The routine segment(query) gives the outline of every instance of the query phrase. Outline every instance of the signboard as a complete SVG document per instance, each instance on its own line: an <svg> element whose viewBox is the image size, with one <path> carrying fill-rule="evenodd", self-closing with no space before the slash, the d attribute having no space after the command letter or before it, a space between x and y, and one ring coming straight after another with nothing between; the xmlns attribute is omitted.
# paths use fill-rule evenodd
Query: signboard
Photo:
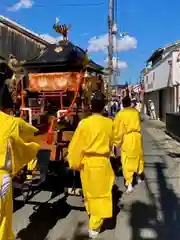
<svg viewBox="0 0 180 240"><path fill-rule="evenodd" d="M81 74L77 72L63 72L59 73L36 73L34 74L30 73L29 76L29 90L33 92L38 92L65 91L75 91L79 85L81 81Z"/></svg>

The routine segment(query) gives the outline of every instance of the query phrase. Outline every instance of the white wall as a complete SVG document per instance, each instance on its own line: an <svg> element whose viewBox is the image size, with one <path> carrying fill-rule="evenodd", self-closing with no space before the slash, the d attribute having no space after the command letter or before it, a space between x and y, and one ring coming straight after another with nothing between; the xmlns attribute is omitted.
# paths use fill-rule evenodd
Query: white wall
<svg viewBox="0 0 180 240"><path fill-rule="evenodd" d="M151 99L154 103L157 117L161 116L161 120L165 121L167 111L168 112L176 112L180 103L180 48L178 45L175 49L171 49L163 54L163 59L158 63L144 75L145 96L146 102Z"/></svg>
<svg viewBox="0 0 180 240"><path fill-rule="evenodd" d="M167 87L169 84L169 80L171 80L171 68L169 64L170 61L172 61L172 54L170 54L168 55L158 63L144 75L144 78L145 92L149 92L161 89Z"/></svg>
<svg viewBox="0 0 180 240"><path fill-rule="evenodd" d="M180 51L174 51L172 54L172 78L173 85L179 85L180 83Z"/></svg>

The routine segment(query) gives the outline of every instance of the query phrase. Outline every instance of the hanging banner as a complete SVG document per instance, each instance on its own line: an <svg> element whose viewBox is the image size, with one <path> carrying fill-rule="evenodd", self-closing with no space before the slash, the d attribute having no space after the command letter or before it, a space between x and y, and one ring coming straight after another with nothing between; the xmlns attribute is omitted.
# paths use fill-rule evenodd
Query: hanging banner
<svg viewBox="0 0 180 240"><path fill-rule="evenodd" d="M140 93L141 89L141 85L139 84L132 86L132 91L136 93Z"/></svg>
<svg viewBox="0 0 180 240"><path fill-rule="evenodd" d="M63 72L59 73L36 73L34 74L30 73L29 76L29 90L33 92L40 92L59 91L75 91L79 85L81 80L81 74L77 72Z"/></svg>

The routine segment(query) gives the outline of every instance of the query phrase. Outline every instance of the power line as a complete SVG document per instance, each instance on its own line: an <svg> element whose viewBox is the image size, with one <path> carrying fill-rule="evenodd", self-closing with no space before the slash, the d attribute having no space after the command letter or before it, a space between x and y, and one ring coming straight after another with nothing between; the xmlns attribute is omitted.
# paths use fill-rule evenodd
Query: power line
<svg viewBox="0 0 180 240"><path fill-rule="evenodd" d="M70 7L77 7L75 6L80 7L93 6L97 6L104 5L103 1L102 3L88 3L82 4L84 3L80 4L81 3L77 4L56 4L57 6ZM44 7L47 5L34 5L34 7Z"/></svg>
<svg viewBox="0 0 180 240"><path fill-rule="evenodd" d="M98 3L84 3L68 4L56 4L56 6L63 7L96 7L104 5L104 3L102 2ZM35 4L34 3L33 8L40 7L50 7L44 4ZM1 5L8 8L8 7L12 7L6 4L1 2L0 5Z"/></svg>

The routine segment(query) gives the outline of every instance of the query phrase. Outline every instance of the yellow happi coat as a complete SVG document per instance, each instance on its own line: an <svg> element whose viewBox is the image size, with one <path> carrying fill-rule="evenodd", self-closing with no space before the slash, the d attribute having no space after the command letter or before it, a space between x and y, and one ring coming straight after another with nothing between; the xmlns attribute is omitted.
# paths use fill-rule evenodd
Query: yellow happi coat
<svg viewBox="0 0 180 240"><path fill-rule="evenodd" d="M112 120L97 114L98 115L93 115L81 121L75 132L75 133L70 143L68 151L68 158L69 164L72 169L80 171L83 191L86 209L90 217L90 229L95 229L100 227L104 218L108 218L112 217L112 187L115 179L114 177L114 173L112 169L110 161L110 157L112 145Z"/></svg>
<svg viewBox="0 0 180 240"><path fill-rule="evenodd" d="M139 113L135 108L129 107L130 108L125 108L119 112L116 116L114 120L113 128L114 136L114 145L120 147L121 149L121 157L123 172L124 177L126 181L126 185L131 184L133 179L133 174L135 173L139 174L143 173L144 167L144 158L142 142L141 125L140 115Z"/></svg>
<svg viewBox="0 0 180 240"><path fill-rule="evenodd" d="M26 143L31 142L35 141L34 140L34 133L38 132L38 129L28 124L28 123L24 121L20 118L16 118L16 120L19 126L19 135ZM32 171L36 170L37 164L37 159L36 157L33 159L29 162L28 162L27 166L27 170ZM27 178L31 179L33 177L28 175Z"/></svg>
<svg viewBox="0 0 180 240"><path fill-rule="evenodd" d="M28 124L22 119L7 115L0 111L0 191L0 240L14 240L15 238L12 231L12 216L13 212L12 195L12 186L11 177L17 174L22 167L33 159L35 159L40 146L34 142L34 138L33 137L34 133L39 130Z"/></svg>

